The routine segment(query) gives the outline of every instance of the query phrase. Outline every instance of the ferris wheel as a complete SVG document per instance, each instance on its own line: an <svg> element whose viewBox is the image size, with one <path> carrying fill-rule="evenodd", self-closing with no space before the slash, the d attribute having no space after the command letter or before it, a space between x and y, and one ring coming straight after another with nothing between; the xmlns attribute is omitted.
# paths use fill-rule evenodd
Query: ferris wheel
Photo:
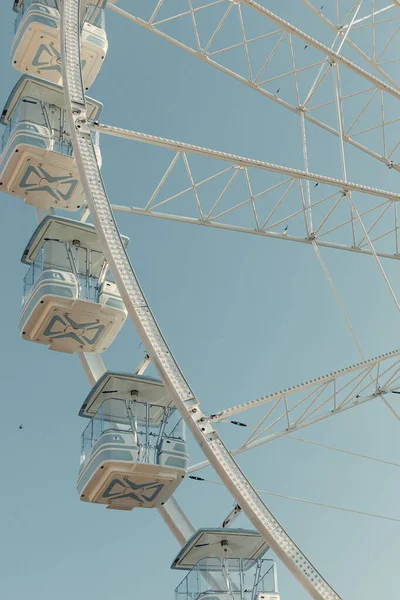
<svg viewBox="0 0 400 600"><path fill-rule="evenodd" d="M0 120L5 127L0 158L0 183L2 191L22 198L36 210L38 224L21 256L28 268L19 325L22 337L63 353L77 353L92 389L82 404L80 416L89 420L82 437L81 466L77 484L80 500L124 511L145 507L156 508L182 547L172 567L190 571L175 593L184 600L278 600L276 565L261 558L269 548L315 600L338 600L342 597L319 571L276 518L237 462L235 456L379 398L400 421L395 394L400 393L400 349L366 358L344 304L320 251L323 247L360 255L375 263L397 312L400 305L382 259L399 260L398 192L349 179L348 154L380 163L392 174L400 170L399 126L396 42L400 26L400 4L395 0L339 0L325 4L302 0L299 12L280 5L277 12L252 0L198 0L133 2L129 12L109 0L15 0L16 32L11 52L13 67L23 74L9 96ZM155 318L133 268L136 249L129 255L129 239L119 231L115 218L116 211L294 242L308 245L317 258L359 353L361 362L259 398L206 413L184 375ZM298 123L302 169L250 158L101 123L102 103L91 97L89 89L100 71L108 49L104 12L108 9L281 107ZM102 176L99 133L163 151L169 157L143 205L127 207L110 202ZM219 528L195 530L172 494L205 467L211 466L234 499L234 508ZM106 370L101 355L115 339L129 317L147 354L134 373ZM338 152L328 174L309 170L314 152L323 152L322 139L334 140ZM217 425L228 421L246 435L229 449L218 432ZM205 460L190 466L184 425L205 456ZM243 512L255 530L233 529L232 522ZM177 200L190 197L181 212ZM150 366L158 373L156 378L145 374ZM164 192L172 180L175 192Z"/></svg>

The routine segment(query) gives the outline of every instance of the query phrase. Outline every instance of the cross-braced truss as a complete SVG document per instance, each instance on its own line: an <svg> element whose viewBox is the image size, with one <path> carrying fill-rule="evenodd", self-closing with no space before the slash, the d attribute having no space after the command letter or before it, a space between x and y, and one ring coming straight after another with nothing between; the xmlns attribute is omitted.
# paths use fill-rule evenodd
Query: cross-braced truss
<svg viewBox="0 0 400 600"><path fill-rule="evenodd" d="M160 19L161 9L167 5L179 8L179 0L159 0L143 25L150 30L170 22L173 26L184 16L189 16L195 38L193 53L228 72L301 116L302 136L306 140L305 121L310 121L398 170L395 158L397 147L387 135L387 123L397 123L397 116L387 121L391 100L396 101L400 96L396 87L370 74L338 53L342 44L349 45L351 28L356 25L361 1L354 4L346 32L338 34L338 48L329 49L250 0L204 0L206 7L197 0L188 0L188 15L177 14ZM293 227L295 215L303 219L306 239L315 245L323 227L334 213L339 220L330 230L343 233L345 225L350 225L353 246L358 252L373 251L370 234L377 235L378 241L392 235L397 254L397 195L347 182L344 154L341 148L343 180L309 174L306 147L304 142L304 172L272 165L119 130L118 135L154 144L174 153L157 186L151 193L143 210L147 214L156 214L149 209L169 204L188 192L192 194L197 212L196 220L204 224L212 224L212 219L236 213L241 206L251 207L255 225L253 229L263 235L271 234L284 222L277 220L281 207L297 185L301 206L297 214L283 216ZM102 181L86 120L79 55L79 3L65 0L62 22L63 76L66 93L68 119L76 158L84 184L88 204L115 279L134 322L152 361L161 376L167 383L175 404L223 481L252 522L313 597L323 600L340 598L336 592L319 574L278 523L237 466L208 419L201 413L197 400L187 384L155 321L122 245ZM343 374L336 374L317 380L321 390L308 392L308 382L302 386L307 395L295 405L291 404L291 390L281 392L284 410L288 426L300 425L333 400L333 412L350 408L355 389L360 393L355 397L359 405L361 393L384 397L398 383L397 369L383 362L397 359L398 352L349 368L344 374L354 378L347 384L328 392L328 386ZM246 79L218 62L217 54L227 55L236 45L211 49L232 12L238 16L242 40L236 47L245 54L245 62L250 78ZM255 42L273 39L276 32L256 33L250 40L245 31L244 13L248 8L277 27L279 37L256 73L249 49ZM200 40L198 12L222 6L225 12L215 20L207 20L214 28L205 47ZM189 180L189 188L168 196L160 204L160 195L181 163ZM267 71L285 43L289 49L292 71L275 75ZM219 180L226 175L229 179L210 206L199 198L199 188ZM244 178L248 198L225 209L221 207L236 181ZM299 43L326 56L302 67L294 59ZM265 415L241 447L246 449L261 442L269 430ZM210 174L193 165L194 158L225 161L226 168ZM344 106L348 98L356 98L361 108L347 133ZM294 84L294 99L281 97L279 87L274 94L267 87L287 78ZM328 77L333 74L333 95L318 105L312 104ZM355 133L353 126L361 127L363 116L370 106L378 116L374 126ZM322 111L327 106L337 112L337 125L332 126L310 112ZM268 211L264 218L256 208L258 200L275 192L281 195L267 206ZM353 75L368 84L369 88L343 93ZM317 69L305 97L299 79L313 69ZM388 210L393 210L390 229L377 234ZM316 188L327 186L324 196L319 198L311 193L311 185ZM384 75L379 59L372 53L370 57L380 75ZM281 178L276 182L258 182L258 175ZM330 200L333 205L320 216L317 208ZM371 141L364 146L354 138L368 134ZM344 203L349 216L344 223L339 209ZM350 79L339 72L339 66L352 75ZM285 224L284 231L279 235L288 237L289 224ZM97 127L101 130L111 133L111 128ZM359 194L361 199L358 207L354 206ZM379 154L378 139L384 149ZM365 225L371 213L374 220ZM380 102L376 111L375 95ZM370 379L371 388L363 384ZM301 415L295 412L301 406ZM325 401L319 400L326 393Z"/></svg>
<svg viewBox="0 0 400 600"><path fill-rule="evenodd" d="M240 446L231 452L237 454L284 436L343 412L379 398L384 402L399 421L400 412L398 407L393 406L393 393L400 394L400 350L394 351L295 386L217 412L210 417L210 421L215 422L229 421L233 418L246 419L242 431L250 432ZM209 464L205 462L191 467L189 471L195 471ZM245 417L238 414L246 411ZM241 424L240 420L232 423Z"/></svg>
<svg viewBox="0 0 400 600"><path fill-rule="evenodd" d="M92 128L101 132L164 148L164 154L158 153L150 169L144 169L140 161L145 160L138 151L135 155L135 164L138 171L154 173L160 167L159 179L135 207L113 205L114 210L245 232L301 242L371 254L373 243L379 256L399 258L398 209L399 194L312 173L203 148L101 124L95 124Z"/></svg>
<svg viewBox="0 0 400 600"><path fill-rule="evenodd" d="M111 4L111 9L227 74L300 116L300 135L305 139L305 122L312 123L396 170L400 170L400 120L398 106L400 91L393 78L392 70L397 68L399 59L398 30L400 23L400 10L396 4L385 0L331 1L321 5L322 0L302 1L307 14L298 20L304 24L308 17L320 23L334 38L330 46L325 45L299 28L252 0L152 0L145 3L133 2L131 14ZM291 18L298 13L290 2Z"/></svg>
<svg viewBox="0 0 400 600"><path fill-rule="evenodd" d="M336 44L341 45L342 53L355 61L360 60L388 80L394 87L398 87L396 72L400 58L398 48L398 36L400 28L400 0L337 0L326 2L314 0L301 0L304 6L308 8L319 20L323 24L334 32L333 38ZM325 36L329 39L329 35Z"/></svg>

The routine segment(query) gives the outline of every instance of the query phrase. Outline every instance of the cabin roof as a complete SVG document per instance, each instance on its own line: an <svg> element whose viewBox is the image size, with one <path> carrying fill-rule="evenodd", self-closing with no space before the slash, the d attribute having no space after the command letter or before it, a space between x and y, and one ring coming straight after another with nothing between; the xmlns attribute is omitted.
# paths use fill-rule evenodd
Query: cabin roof
<svg viewBox="0 0 400 600"><path fill-rule="evenodd" d="M84 10L88 4L99 5L99 6L104 8L107 4L107 0L85 0L81 0L81 6ZM19 12L24 1L25 0L13 0L13 9L15 12ZM119 0L108 0L110 3L114 4Z"/></svg>
<svg viewBox="0 0 400 600"><path fill-rule="evenodd" d="M64 91L62 87L53 83L28 75L23 75L16 84L11 92L2 112L0 119L1 124L6 125L14 111L19 100L24 97L29 97L61 107L65 107ZM92 120L97 120L101 113L103 106L99 101L86 97L87 117Z"/></svg>
<svg viewBox="0 0 400 600"><path fill-rule="evenodd" d="M93 387L84 402L78 415L82 417L92 418L105 400L137 400L137 402L152 405L149 414L150 421L154 424L160 423L164 415L163 407L170 407L172 403L171 397L161 381L157 379L141 375L126 373L106 371L99 379ZM112 411L118 411L118 402L115 402L116 408ZM133 396L131 392L135 390L139 393Z"/></svg>
<svg viewBox="0 0 400 600"><path fill-rule="evenodd" d="M92 250L102 253L102 251L96 230L93 225L62 217L54 216L51 215L44 218L38 226L29 241L25 249L21 258L22 263L30 265L35 259L43 243L47 239L56 240L62 242L72 242L76 240L80 241L80 246ZM126 248L130 239L125 236L121 236L123 242Z"/></svg>
<svg viewBox="0 0 400 600"><path fill-rule="evenodd" d="M183 569L190 570L200 561L205 559L220 558L241 558L250 561L261 558L269 548L268 544L258 532L253 530L222 528L202 528L197 531L186 543L179 552L171 567L173 569ZM249 563L248 568L252 565Z"/></svg>

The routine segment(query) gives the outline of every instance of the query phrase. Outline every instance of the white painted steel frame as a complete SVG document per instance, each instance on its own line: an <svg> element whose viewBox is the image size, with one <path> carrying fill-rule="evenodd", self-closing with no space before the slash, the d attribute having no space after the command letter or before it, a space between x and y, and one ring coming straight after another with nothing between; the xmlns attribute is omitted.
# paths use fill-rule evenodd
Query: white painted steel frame
<svg viewBox="0 0 400 600"><path fill-rule="evenodd" d="M354 23L349 24L346 31L338 32L331 48L320 42L264 7L252 0L218 0L211 4L189 9L184 13L179 13L167 19L157 21L156 17L164 2L158 2L152 15L147 21L128 12L115 5L108 4L108 8L161 38L230 76L285 108L296 114L300 115L301 119L318 126L337 137L341 137L339 131L319 118L315 110L331 105L334 110L336 90L334 82L332 99L319 105L311 106L310 102L331 68L336 64L344 67L361 80L360 84L365 82L365 86L340 99L343 107L343 100L350 98L363 98L365 94L372 94L366 101L362 100L358 114L352 117L351 125L344 131L343 140L393 169L400 171L400 163L392 162L393 153L400 147L400 141L391 149L385 146L386 150L384 154L358 141L358 136L369 131L380 130L386 142L385 128L393 121L385 121L385 114L382 97L381 104L376 116L376 124L370 128L354 131L356 125L377 94L387 94L396 100L400 100L400 88L385 74L390 83L368 72L332 48L337 40L340 50L348 38L348 31ZM247 34L241 13L242 6L256 13L259 19L265 19L265 24L272 24L278 28L274 33L282 34L274 48L267 57L263 67L257 76L254 76L248 49L249 45L271 33L252 38ZM196 12L224 2L228 7L205 48L200 45L199 26L195 18ZM210 47L221 30L221 26L234 7L237 8L240 25L242 29L242 42L227 46L214 52L210 52ZM192 47L159 29L165 22L180 18L186 14L192 16L192 26L195 32L196 45ZM292 69L272 78L260 82L259 77L276 53L280 45L287 39L292 59ZM217 60L219 54L241 46L245 49L248 72L244 75L240 73L238 68L227 68ZM305 67L296 67L295 54L292 42L292 36L321 54L321 61L312 63ZM296 102L286 100L277 93L273 93L262 86L269 82L276 81L288 76L293 76L296 93ZM320 69L311 88L302 101L300 97L298 78L302 72L320 65ZM355 10L361 3L356 1L354 4ZM375 61L369 60L370 64L376 68ZM393 122L400 121L397 116ZM347 36L341 40L341 35ZM181 27L185 26L182 21Z"/></svg>
<svg viewBox="0 0 400 600"><path fill-rule="evenodd" d="M400 98L400 90L397 90L392 86L381 80L330 48L299 29L264 7L253 0L235 0L232 4L239 4L247 6L256 12L262 17L264 17L284 31L293 35L300 39L308 45L313 47L321 52L335 63L343 64L356 74L361 76L378 88L388 92L396 98ZM139 24L144 26L149 24L140 19L131 15L116 5L109 4L108 7L113 11L125 17L130 18ZM154 17L149 21L150 27L153 25ZM203 51L208 50L210 42ZM158 2L159 8L161 8L162 2Z"/></svg>
<svg viewBox="0 0 400 600"><path fill-rule="evenodd" d="M363 0L357 0L352 7L352 10L340 24L335 24L326 17L321 9L321 4L318 0L318 7L314 5L308 0L301 0L304 5L308 8L325 24L336 34L335 41L338 39L350 47L358 53L360 57L388 81L393 87L398 88L398 85L381 66L386 63L383 61L379 61L380 55L378 58L373 52L370 56L357 45L348 35L350 28L356 29L359 27L369 26L373 31L373 36L375 36L374 29L377 29L381 22L376 20L376 16L385 13L394 6L389 5L380 9L376 10L372 13L357 19L357 13L363 3ZM351 17L353 11L355 19L352 21L352 25L346 23ZM379 54L383 54L393 40L394 39L390 39L385 46L384 51ZM399 7L400 7L400 0L389 0ZM396 14L392 19L399 19L400 15ZM397 27L396 36L399 30ZM396 62L400 59L397 57Z"/></svg>
<svg viewBox="0 0 400 600"><path fill-rule="evenodd" d="M166 148L180 152L187 152L210 158L215 158L222 161L235 163L239 166L256 168L271 172L282 174L294 178L331 185L338 188L345 193L349 191L356 191L383 198L387 198L396 201L400 201L400 193L392 192L378 189L368 186L313 173L254 159L244 157L224 152L218 151L164 138L98 123L90 123L90 128L101 133L146 143Z"/></svg>
<svg viewBox="0 0 400 600"><path fill-rule="evenodd" d="M121 212L135 214L142 216L157 218L165 220L175 221L193 225L199 225L224 230L261 236L265 237L302 243L312 245L314 241L318 246L357 253L357 254L368 255L372 254L370 250L354 248L350 246L317 240L310 238L297 237L286 233L278 233L244 227L206 220L203 221L197 218L146 210L138 207L128 207L113 204L112 209L117 212ZM377 252L378 257L400 260L400 255L381 252Z"/></svg>
<svg viewBox="0 0 400 600"><path fill-rule="evenodd" d="M90 130L87 124L84 89L82 83L80 53L79 0L64 0L61 31L62 67L67 113L74 152L91 216L99 236L102 248L130 316L155 368L169 391L176 406L197 442L229 491L242 508L245 514L290 571L315 600L341 600L338 595L316 570L276 520L239 468L213 427L202 414L198 401L181 372L152 314L130 262L117 228L102 180Z"/></svg>
<svg viewBox="0 0 400 600"><path fill-rule="evenodd" d="M304 101L300 103L300 99L292 46L290 45L293 64L293 73L296 86L297 106L292 108L300 115L303 157L305 171L302 178L306 182L305 191L300 187L302 197L306 232L304 238L288 235L287 228L281 234L266 230L259 225L252 197L255 225L254 229L221 223L215 224L215 219L205 218L200 209L200 219L175 215L167 215L150 208L151 200L146 206L144 210L138 207L115 207L121 211L154 216L245 232L312 244L323 267L321 258L315 246L322 245L358 252L362 251L373 255L378 268L398 311L400 311L400 304L379 259L389 254L375 251L373 242L392 234L394 238L394 249L392 258L399 258L398 216L396 204L393 204L394 211L393 228L390 224L388 231L378 235L375 239L371 239L371 232L382 220L389 208L389 203L383 203L383 209L368 230L351 197L354 187L342 187L342 194L347 197L349 205L349 220L352 230L352 240L346 245L333 243L318 239L318 233L323 224L332 214L341 201L341 196L319 225L314 230L312 216L312 205L309 181L313 180L317 185L324 182L308 177L308 162L307 139L305 123L308 116L305 110L310 99L330 70L332 74L333 99L330 103L336 112L337 122L337 130L333 132L338 136L343 180L347 179L345 152L345 142L354 143L345 127L344 112L344 98L341 88L339 68L345 68L372 84L380 96L380 122L378 127L382 130L384 156L374 155L392 168L400 168L390 160L393 153L399 146L399 141L391 152L387 152L386 127L391 123L385 122L382 92L388 93L398 100L400 96L399 86L391 86L360 67L340 54L341 49L346 42L350 43L349 34L353 26L371 17L356 18L363 1L356 0L347 16L348 22L336 27L330 22L306 0L302 2L326 23L336 30L337 36L331 48L321 43L299 29L252 0L238 0L229 4L226 12L205 47L201 47L195 16L196 11L208 9L210 5L204 5L193 9L189 1L189 6L197 42L196 56L205 59L218 68L222 66L214 62L209 50L227 16L235 4L238 10L248 65L249 76L248 80L241 78L243 83L256 85L257 89L272 99L281 102L277 95L269 94L257 84L259 77L253 78L247 47L251 40L246 37L240 6L246 6L277 26L284 32L295 36L318 51L323 52L327 60L327 64L322 63L313 84ZM112 7L116 12L175 44L192 54L189 47L156 28L164 21L155 20L164 2L159 1L148 23L118 8ZM283 38L282 35L263 66L259 74L263 71ZM363 107L352 123L356 123L369 105L373 95ZM358 243L356 237L356 223L361 228L362 236ZM372 57L369 63L380 71L379 63ZM355 44L350 44L364 59L368 59ZM180 18L185 13L180 13L165 20ZM354 333L345 313L344 315L354 339ZM337 50L332 50L337 40L341 41ZM374 34L375 21L373 13L371 25ZM346 222L338 225L333 229L340 229ZM389 44L400 29L396 31L387 44ZM240 207L245 203L241 203L230 210ZM190 151L181 147L180 152ZM285 219L287 221L294 215L290 215ZM226 70L232 76L232 71ZM280 200L274 210L280 205Z"/></svg>
<svg viewBox="0 0 400 600"><path fill-rule="evenodd" d="M394 234L393 254L375 251L369 234L380 221L389 208L394 208L397 215L397 203L400 199L400 194L374 188L360 184L316 174L305 170L301 170L200 147L180 142L99 123L91 123L90 128L101 133L164 148L176 152L174 157L144 208L132 206L112 205L113 210L200 225L305 243L370 255L399 260L398 245L398 225L379 235L377 239ZM208 214L203 210L199 197L196 192L196 202L199 215L195 217L164 213L154 209L153 201L173 170L178 158L182 156L189 174L190 170L187 160L186 153L229 163L228 169L243 169L247 179L249 190L249 197L216 216L212 214L216 206L240 171L236 170ZM296 181L300 182L327 185L338 190L338 198L332 208L328 209L325 216L313 228L312 213L313 208L324 201L331 200L334 194L328 194L321 200L312 203L306 186L307 202L303 202L300 210L293 207L293 211L287 216L272 224L268 223ZM363 234L360 240L356 240L353 223L353 233L347 245L324 240L321 229L337 207L341 199L347 198L352 210L348 219L335 225L328 233L333 232L354 221L356 212L351 200L351 192L361 193L381 199L379 205L356 214ZM248 167L285 176L287 179L262 193L265 197L271 191L282 185L283 191L281 197L274 205L265 223L260 224L254 202L257 197L252 195ZM247 203L251 203L255 222L253 228L227 224L216 220L228 212L233 212ZM304 237L295 236L282 229L286 223L304 212L305 218ZM197 182L192 181L191 185L180 193L158 203L157 207L200 186L215 177L228 171L224 169L216 175ZM381 210L367 233L362 220L365 215L377 209ZM270 229L281 226L282 234ZM300 187L300 196L303 192Z"/></svg>
<svg viewBox="0 0 400 600"><path fill-rule="evenodd" d="M387 398L392 392L400 390L400 350L396 350L300 384L217 412L210 417L210 422L223 422L240 413L266 405L267 410L241 446L231 451L232 455L237 455L327 419L373 400L380 399L385 402L390 410L394 411ZM189 467L190 474L209 465L208 460ZM352 376L346 380L342 380L346 376ZM399 417L395 411L395 416Z"/></svg>
<svg viewBox="0 0 400 600"><path fill-rule="evenodd" d="M382 93L388 93L398 100L400 96L400 89L381 67L378 61L384 51L396 36L400 28L397 28L376 60L375 54L369 58L349 37L351 30L369 20L374 37L376 25L375 14L357 18L363 0L355 1L344 22L336 26L327 19L307 0L302 2L337 33L331 49L252 0L240 0L227 4L228 8L206 46L202 48L195 16L197 11L204 10L215 4L221 4L221 0L193 8L189 1L187 14L191 14L193 28L196 34L197 48L193 49L161 31L158 27L164 22L183 17L184 13L179 13L163 20L157 20L157 16L164 3L159 1L150 18L147 22L117 7L111 7L116 12L232 76L300 115L304 166L306 171L305 199L303 188L299 187L303 201L306 232L304 237L288 235L287 228L280 234L259 226L254 202L251 197L255 223L255 229L238 225L229 225L204 216L199 202L200 218L167 214L157 211L150 207L151 199L144 209L139 207L114 207L121 211L244 232L312 244L323 267L316 245L339 248L373 255L381 275L398 310L400 305L380 261L380 257L399 258L399 244L397 206L393 204L393 226L389 225L387 231L372 240L370 234L388 213L389 203L384 203L383 208L368 231L351 198L351 190L342 190L349 202L349 220L352 230L352 241L346 245L329 242L318 238L319 230L342 200L341 196L317 228L313 229L310 183L307 177L308 167L307 137L305 124L306 120L321 126L335 134L339 139L343 179L347 179L344 145L348 142L385 163L390 168L398 169L399 165L390 160L400 141L395 145L391 152L387 149L386 130L391 121L385 122L384 104ZM286 34L293 35L307 44L325 55L313 84L304 101L300 101L297 75L302 69L296 69L292 43L290 38L290 49L292 56L292 73L296 87L297 105L290 106L275 94L271 94L260 86L259 78ZM283 33L269 55L257 77L253 77L247 45L253 41L246 34L240 6L246 6L278 27ZM347 69L374 86L375 91L363 106L346 131L344 117L344 102L346 98L341 91L339 67ZM310 116L309 105L310 100L330 70L333 75L332 82L333 98L329 103L337 112L337 129L328 128ZM223 24L235 4L237 8L242 31L243 42L211 53L210 48ZM248 68L248 80L215 62L214 55L238 46L244 46ZM358 122L378 91L380 95L379 125L350 134L354 124ZM383 156L372 152L355 141L354 136L381 128L384 149ZM345 43L350 45L365 60L393 85L387 84L340 54ZM394 254L376 251L372 243L392 234L394 239ZM356 236L356 222L362 230L362 236L357 243ZM327 233L344 226L346 222L338 225ZM354 333L344 312L345 317L354 339ZM243 202L228 210L242 207ZM337 50L332 49L339 42ZM390 6L377 12L386 11ZM361 356L362 352L356 339ZM294 215L289 215L288 220ZM343 313L343 308L338 298Z"/></svg>

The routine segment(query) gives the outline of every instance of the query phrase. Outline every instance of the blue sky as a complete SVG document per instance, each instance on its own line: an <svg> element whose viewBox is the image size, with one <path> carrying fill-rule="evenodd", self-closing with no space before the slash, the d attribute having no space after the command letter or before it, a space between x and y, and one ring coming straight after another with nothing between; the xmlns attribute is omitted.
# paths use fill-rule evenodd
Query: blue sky
<svg viewBox="0 0 400 600"><path fill-rule="evenodd" d="M54 600L90 598L121 600L142 596L171 598L181 575L168 569L179 547L155 511L114 512L79 502L75 487L79 464L80 434L86 424L76 415L89 387L77 359L20 340L17 326L25 267L18 261L35 225L34 212L19 199L3 195L0 205L3 258L2 331L2 360L1 365L3 429L0 444L3 479L0 497L0 592L8 600ZM130 256L155 314L183 370L195 390L205 411L211 412L311 378L360 360L312 249L308 246L122 214L117 216L121 231L130 237ZM236 82L112 13L107 18L110 51L90 94L105 103L102 122L300 168L298 118ZM267 503L315 565L344 598L392 597L400 582L397 566L399 524L310 506L276 498L267 498ZM398 517L399 482L397 468L377 465L283 439L242 456L239 462L255 485L266 490ZM398 347L398 314L371 258L326 249L322 254L336 283L366 356L374 356ZM398 424L384 405L376 401L302 432L305 438L396 461L399 454ZM102 137L103 173L112 203L134 205L160 168L138 144ZM176 495L196 527L219 525L232 506L231 496L217 485L185 481ZM135 368L144 353L129 322L104 357L107 368L124 371ZM352 150L349 154L350 179L395 190L398 174ZM1 105L17 79L8 59L13 33L14 14L9 6L2 10L0 45ZM311 129L312 171L335 175L340 173L337 148ZM279 564L281 599L308 597ZM397 260L384 263L395 291L399 291ZM220 434L234 445L236 432L220 424ZM193 462L201 459L200 451L189 441Z"/></svg>

